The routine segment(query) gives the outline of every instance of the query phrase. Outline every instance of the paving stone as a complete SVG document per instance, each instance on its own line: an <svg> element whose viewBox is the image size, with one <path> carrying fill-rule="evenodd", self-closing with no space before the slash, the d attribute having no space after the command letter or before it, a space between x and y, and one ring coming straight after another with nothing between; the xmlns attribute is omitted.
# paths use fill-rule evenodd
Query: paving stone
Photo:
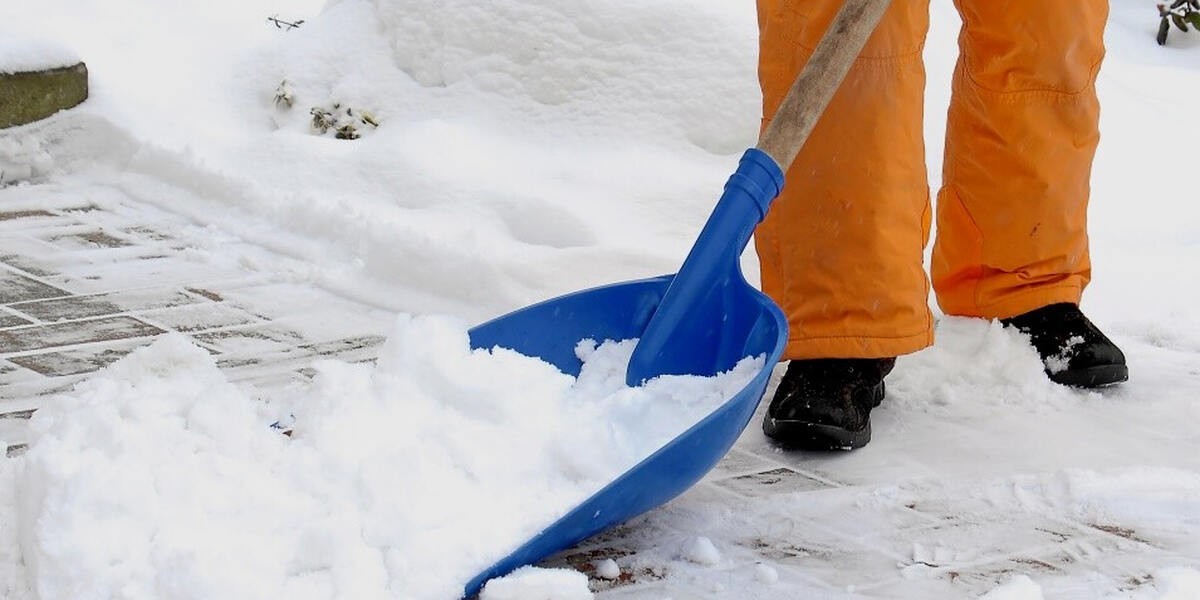
<svg viewBox="0 0 1200 600"><path fill-rule="evenodd" d="M621 588L598 594L599 598L618 600L717 600L720 596L696 591L669 584L659 584L657 585L643 585L625 588Z"/></svg>
<svg viewBox="0 0 1200 600"><path fill-rule="evenodd" d="M766 516L756 535L732 542L752 551L769 564L779 564L793 567L811 577L835 588L860 587L892 578L897 570L897 558L860 545L824 529L811 522L785 515Z"/></svg>
<svg viewBox="0 0 1200 600"><path fill-rule="evenodd" d="M661 573L657 574L648 567L625 564L620 560L635 553L632 549L616 546L593 546L579 549L572 549L543 561L538 565L547 568L569 568L584 573L589 577L591 590L600 591L646 582L656 581L662 578ZM599 562L609 559L616 561L621 569L620 575L614 579L602 579L597 577L596 572Z"/></svg>
<svg viewBox="0 0 1200 600"><path fill-rule="evenodd" d="M81 380L87 375L79 375L51 378L46 377L22 368L23 372L32 375L30 379L0 385L0 406L4 411L23 410L42 406L48 397L57 394L68 392Z"/></svg>
<svg viewBox="0 0 1200 600"><path fill-rule="evenodd" d="M10 358L11 362L47 377L57 377L94 372L118 360L139 347L148 344L151 340L144 340L143 343L128 344L100 347L90 346L55 352L40 353Z"/></svg>
<svg viewBox="0 0 1200 600"><path fill-rule="evenodd" d="M196 262L174 255L158 258L148 258L136 256L124 257L120 260L92 264L86 261L87 253L78 253L72 262L63 261L56 265L58 272L45 278L61 287L66 287L78 293L100 293L126 289L153 287L184 286L239 277L246 278L248 273L230 268ZM255 275L259 281L263 275Z"/></svg>
<svg viewBox="0 0 1200 600"><path fill-rule="evenodd" d="M31 324L32 321L16 315L6 312L0 311L0 329L8 328Z"/></svg>
<svg viewBox="0 0 1200 600"><path fill-rule="evenodd" d="M204 302L139 313L138 317L159 326L186 333L199 332L213 329L234 327L262 323L259 318L239 308L223 302ZM204 296L212 300L211 296Z"/></svg>
<svg viewBox="0 0 1200 600"><path fill-rule="evenodd" d="M6 269L0 269L0 304L7 304L24 301L60 297L69 295L69 293L63 290Z"/></svg>
<svg viewBox="0 0 1200 600"><path fill-rule="evenodd" d="M26 219L33 217L51 217L55 216L54 214L43 210L20 210L16 211L0 211L0 221L8 221Z"/></svg>
<svg viewBox="0 0 1200 600"><path fill-rule="evenodd" d="M33 380L41 380L41 376L6 360L0 361L0 387L8 386L12 384Z"/></svg>
<svg viewBox="0 0 1200 600"><path fill-rule="evenodd" d="M382 345L386 341L385 337L378 335L366 335L312 344L303 344L298 347L310 351L319 356L325 357L342 356L352 352L372 349Z"/></svg>
<svg viewBox="0 0 1200 600"><path fill-rule="evenodd" d="M43 277L55 275L56 271L50 267L47 263L42 260L31 258L27 256L16 254L7 254L0 257L0 261L22 271L39 277ZM7 240L0 243L7 247Z"/></svg>
<svg viewBox="0 0 1200 600"><path fill-rule="evenodd" d="M1000 512L992 515L969 515L958 519L946 520L929 527L900 529L872 536L873 542L897 554L906 555L903 565L920 565L942 571L953 570L961 574L975 569L975 565L1009 561L1018 558L1032 560L1031 565L1036 566L1036 557L1062 547L1081 536L1080 532L1057 522L1026 514L1012 514Z"/></svg>
<svg viewBox="0 0 1200 600"><path fill-rule="evenodd" d="M715 481L717 485L748 496L759 496L765 494L781 494L819 490L831 488L830 484L810 477L786 467L780 467L769 470Z"/></svg>
<svg viewBox="0 0 1200 600"><path fill-rule="evenodd" d="M304 338L293 331L275 326L223 330L194 334L193 338L226 354L238 356L252 356L264 354L284 352L293 349L304 342Z"/></svg>
<svg viewBox="0 0 1200 600"><path fill-rule="evenodd" d="M714 478L722 478L761 472L780 466L772 462L768 461L757 455L734 448L715 466L709 477Z"/></svg>
<svg viewBox="0 0 1200 600"><path fill-rule="evenodd" d="M90 203L81 204L66 206L59 208L62 212L84 214L90 213L102 210L100 206Z"/></svg>
<svg viewBox="0 0 1200 600"><path fill-rule="evenodd" d="M0 212L0 232L27 233L48 228L70 226L78 223L69 217L59 215L43 210L19 210L15 211Z"/></svg>
<svg viewBox="0 0 1200 600"><path fill-rule="evenodd" d="M82 250L102 248L119 248L133 245L130 241L115 236L101 229L95 229L86 231L71 233L56 234L48 236L44 239L65 249L74 250Z"/></svg>
<svg viewBox="0 0 1200 600"><path fill-rule="evenodd" d="M33 413L37 411L33 409L27 409L23 410L20 410L8 412L0 412L0 420L27 420L32 417Z"/></svg>
<svg viewBox="0 0 1200 600"><path fill-rule="evenodd" d="M242 376L226 371L229 380L264 393L278 393L282 390L308 382L298 371L290 370L282 372L266 372L251 376Z"/></svg>
<svg viewBox="0 0 1200 600"><path fill-rule="evenodd" d="M10 308L47 322L74 320L97 316L178 306L208 301L175 289L164 288L126 291L84 296L74 296L56 299L14 304Z"/></svg>
<svg viewBox="0 0 1200 600"><path fill-rule="evenodd" d="M158 242L165 241L172 239L170 235L146 226L139 226L141 225L122 229L121 232L137 237L139 237Z"/></svg>
<svg viewBox="0 0 1200 600"><path fill-rule="evenodd" d="M45 233L70 228L80 227L80 223L70 216L46 213L46 215L36 214L25 218L9 220L0 220L0 232L8 234L26 235L35 238Z"/></svg>
<svg viewBox="0 0 1200 600"><path fill-rule="evenodd" d="M186 290L194 294L200 295L214 302L222 302L224 299L219 293L199 287L187 287Z"/></svg>
<svg viewBox="0 0 1200 600"><path fill-rule="evenodd" d="M26 352L54 347L158 335L165 331L133 318L125 316L119 316L80 322L60 323L0 331L0 354Z"/></svg>

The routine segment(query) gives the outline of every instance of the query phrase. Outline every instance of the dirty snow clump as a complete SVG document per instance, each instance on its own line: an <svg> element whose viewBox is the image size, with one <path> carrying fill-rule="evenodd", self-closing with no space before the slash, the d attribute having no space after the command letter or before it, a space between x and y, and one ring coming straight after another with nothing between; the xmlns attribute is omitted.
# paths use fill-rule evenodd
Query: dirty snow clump
<svg viewBox="0 0 1200 600"><path fill-rule="evenodd" d="M603 559L596 564L595 570L597 577L608 580L614 580L620 577L621 571L617 563L612 559Z"/></svg>

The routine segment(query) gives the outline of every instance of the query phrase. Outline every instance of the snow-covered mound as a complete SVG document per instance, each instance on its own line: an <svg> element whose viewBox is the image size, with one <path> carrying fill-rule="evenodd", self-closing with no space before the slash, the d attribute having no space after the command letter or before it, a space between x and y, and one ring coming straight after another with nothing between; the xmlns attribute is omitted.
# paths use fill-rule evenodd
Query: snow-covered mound
<svg viewBox="0 0 1200 600"><path fill-rule="evenodd" d="M26 455L20 495L23 557L40 600L113 597L193 599L324 598L447 600L458 597L467 581L731 397L761 368L761 359L745 359L729 372L712 378L666 376L638 388L624 387L624 369L635 342L581 342L576 352L586 363L577 381L544 362L501 349L470 351L464 325L441 318L404 318L383 350L378 366L323 362L311 389L263 405L225 380L208 353L180 337L167 337L117 363L34 416L37 437ZM294 414L290 438L269 425L286 412ZM556 587L569 576L553 576L524 585Z"/></svg>
<svg viewBox="0 0 1200 600"><path fill-rule="evenodd" d="M676 145L688 141L709 151L726 154L745 149L757 109L757 97L746 88L753 83L753 47L745 44L748 12L741 7L693 0L671 0L649 4L628 0L504 0L483 5L466 0L334 0L316 18L273 48L274 57L267 60L293 88L293 102L306 110L291 111L301 128L307 128L310 106L334 100L372 109L383 121L465 117L469 120L514 125L521 137L557 143L600 135Z"/></svg>
<svg viewBox="0 0 1200 600"><path fill-rule="evenodd" d="M155 189L123 181L136 196L197 217L311 262L320 283L388 308L412 312L447 312L477 321L565 291L674 271L742 151L755 140L759 119L753 6L688 0L648 3L592 0L509 0L487 3L405 0L309 2L185 0L167 11L151 0L115 0L102 11L74 0L46 0L54 31L87 53L95 84L87 110L114 123L139 144L121 164L168 185ZM313 109L371 114L378 127L358 122L361 140L338 140L312 132ZM302 26L283 31L265 20L274 14ZM105 17L109 14L162 15L162 22ZM80 169L76 161L35 170L39 174ZM97 152L96 162L113 161L111 153ZM0 5L0 18L19 18Z"/></svg>

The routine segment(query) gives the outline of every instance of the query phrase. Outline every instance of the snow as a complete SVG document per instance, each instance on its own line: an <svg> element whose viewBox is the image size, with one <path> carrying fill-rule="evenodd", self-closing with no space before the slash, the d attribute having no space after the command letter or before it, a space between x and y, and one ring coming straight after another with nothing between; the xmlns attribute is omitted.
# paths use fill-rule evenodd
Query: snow
<svg viewBox="0 0 1200 600"><path fill-rule="evenodd" d="M0 74L34 71L70 66L80 62L79 56L64 44L52 39L37 36L13 27L11 22L0 23Z"/></svg>
<svg viewBox="0 0 1200 600"><path fill-rule="evenodd" d="M611 559L603 559L596 564L596 575L601 578L608 580L614 580L620 577L621 571L615 560Z"/></svg>
<svg viewBox="0 0 1200 600"><path fill-rule="evenodd" d="M581 573L559 569L546 569L534 567L523 567L504 577L492 580L487 583L479 596L479 600L591 600L595 596L589 591L587 576Z"/></svg>
<svg viewBox="0 0 1200 600"><path fill-rule="evenodd" d="M1170 600L1186 600L1200 597L1200 571L1194 569L1178 567L1160 570L1154 574L1154 591L1134 596L1139 599Z"/></svg>
<svg viewBox="0 0 1200 600"><path fill-rule="evenodd" d="M1044 600L1043 589L1027 576L1019 575L1002 585L982 596L980 600Z"/></svg>
<svg viewBox="0 0 1200 600"><path fill-rule="evenodd" d="M768 585L777 583L779 579L779 575L775 568L769 565L760 563L755 566L755 578L757 581Z"/></svg>
<svg viewBox="0 0 1200 600"><path fill-rule="evenodd" d="M1067 340L1059 353L1045 358L1043 362L1047 370L1051 373L1061 373L1067 369L1070 361L1076 353L1076 349L1079 345L1084 343L1085 339L1081 336L1073 336Z"/></svg>
<svg viewBox="0 0 1200 600"><path fill-rule="evenodd" d="M470 350L465 325L443 317L401 318L375 366L321 362L312 388L299 397L263 405L225 380L210 353L172 335L119 361L36 415L31 424L38 436L28 452L20 482L23 556L41 600L88 597L259 598L280 595L297 598L402 598L433 600L457 597L467 581L730 398L761 368L761 358L743 360L731 372L714 377L664 376L635 389L624 387L624 367L636 341L579 344L584 367L577 380L544 362L502 349ZM565 575L528 576L496 588L557 589ZM289 437L270 427L282 410L295 413ZM517 597L495 590L494 598Z"/></svg>
<svg viewBox="0 0 1200 600"><path fill-rule="evenodd" d="M998 323L958 317L942 317L937 326L938 343L926 351L900 358L897 367L887 381L892 405L903 408L944 414L975 407L1005 405L1021 407L1033 412L1073 405L1088 397L1099 397L1096 393L1085 393L1048 383L1043 372L1043 364L1026 335Z"/></svg>
<svg viewBox="0 0 1200 600"><path fill-rule="evenodd" d="M689 541L687 546L684 551L684 557L688 560L696 564L706 566L715 566L720 562L721 558L720 552L709 538L701 536Z"/></svg>
<svg viewBox="0 0 1200 600"><path fill-rule="evenodd" d="M0 597L9 600L23 600L28 597L26 579L21 559L17 535L18 523L16 506L17 484L17 476L21 462L0 458ZM1 438L0 446L6 446Z"/></svg>
<svg viewBox="0 0 1200 600"><path fill-rule="evenodd" d="M483 6L464 0L230 0L181 2L44 0L35 25L15 2L0 3L0 21L74 47L92 71L90 102L40 123L0 132L0 183L58 181L119 191L305 262L307 281L395 312L448 313L472 323L569 290L674 271L743 148L753 143L758 125L754 4L690 0L498 0ZM684 533L661 542L647 534L629 564L692 582L723 597L795 598L796 570L784 565L732 565L741 536L819 537L825 526L845 535L819 548L833 558L851 550L855 560L835 570L913 587L1023 547L1006 533L1068 520L1149 538L1156 546L1129 539L1103 552L1144 552L1152 578L1135 585L1101 571L1027 572L969 587L970 595L1144 599L1197 597L1200 529L1194 423L1200 418L1200 312L1196 311L1199 215L1186 166L1200 132L1193 101L1200 92L1200 34L1173 32L1168 48L1154 45L1157 14L1150 0L1113 0L1100 90L1103 138L1094 169L1089 224L1094 273L1083 308L1127 352L1132 380L1120 387L1088 393L1051 384L1025 336L990 323L940 316L935 347L899 360L867 449L836 456L778 455L778 462L844 488L761 499L733 512L734 499L688 496L650 516ZM396 573L419 571L363 552L365 541L337 536L420 498L388 492L401 481L386 457L429 457L428 477L439 481L448 463L470 456L498 474L537 466L504 464L507 456L535 457L594 486L635 455L605 456L615 434L599 430L557 448L537 449L535 437L564 414L544 411L519 427L520 452L474 457L467 442L497 433L479 424L463 437L429 433L429 447L414 447L398 434L418 425L375 392L392 384L387 366L408 365L438 381L411 397L432 416L460 407L463 415L492 409L394 338L380 367L323 364L316 388L282 394L264 405L237 395L202 356L174 341L97 377L58 412L47 410L35 422L46 435L25 458L0 459L0 597L23 600L29 574L43 597L73 594L82 577L48 575L58 569L93 574L113 556L124 569L107 570L90 584L188 585L193 593L315 596L338 589L371 597ZM928 45L927 148L932 188L938 185L958 21L950 0L934 0ZM372 114L380 122L352 142L312 133L310 109L336 104ZM478 566L430 555L423 585L449 591ZM880 515L907 514L909 504L959 520L959 527L907 530ZM622 406L635 429L629 439L649 441L666 408ZM0 71L13 52L57 64L68 57L0 34ZM531 571L486 593L524 598L549 578L580 579ZM35 525L79 542L52 547L39 542L30 517L55 506L78 507L85 520L48 512ZM753 423L741 443L761 456L772 455ZM243 588L204 589L219 565ZM290 412L295 418L291 441L265 427ZM264 21L274 13L305 24L286 32ZM469 362L458 337L437 351ZM804 577L826 576L827 563L805 563ZM908 597L963 597L962 587ZM229 254L222 258L265 268L257 257ZM511 510L553 512L539 499ZM162 404L134 401L153 387ZM870 536L883 537L887 547L860 548ZM758 279L750 251L743 260L749 279ZM888 557L881 563L858 562L869 552ZM363 481L357 495L337 479ZM274 99L283 82L292 106ZM1084 559L1103 551L1073 546ZM185 481L177 464L199 469ZM61 506L37 499L63 493ZM251 568L271 576L246 581Z"/></svg>
<svg viewBox="0 0 1200 600"><path fill-rule="evenodd" d="M753 143L759 123L755 80L754 15L741 6L690 0L659 3L525 0L489 4L348 0L330 3L304 2L180 2L167 11L149 0L114 0L101 11L73 0L47 0L44 10L57 18L46 26L76 44L95 74L90 102L68 119L96 116L119 127L98 158L125 166L123 186L138 197L311 262L322 285L400 312L450 312L475 322L574 289L673 271L741 150ZM336 103L372 112L382 125L353 142L311 135L311 108ZM263 20L273 13L307 22L285 33ZM295 101L286 111L275 106L275 90L286 79ZM73 153L91 136L75 136L41 154ZM27 177L75 169L51 159ZM160 15L160 21L105 18L105 14ZM0 17L18 21L21 14L6 2ZM151 175L157 185L131 182L130 173Z"/></svg>

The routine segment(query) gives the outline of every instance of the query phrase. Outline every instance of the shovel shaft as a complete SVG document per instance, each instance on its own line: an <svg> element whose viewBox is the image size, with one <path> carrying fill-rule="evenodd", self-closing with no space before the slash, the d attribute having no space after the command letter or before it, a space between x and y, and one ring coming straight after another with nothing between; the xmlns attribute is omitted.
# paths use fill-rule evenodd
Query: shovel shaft
<svg viewBox="0 0 1200 600"><path fill-rule="evenodd" d="M757 148L771 156L785 173L811 133L815 125L892 0L846 0L803 69L794 82L772 120L759 139Z"/></svg>
<svg viewBox="0 0 1200 600"><path fill-rule="evenodd" d="M760 138L758 147L747 151L700 235L648 323L632 355L626 374L626 383L632 387L662 374L687 374L708 375L731 367L739 357L715 349L727 349L721 339L724 324L732 318L750 318L729 313L729 307L739 288L746 286L737 261L757 224L764 218L771 203L783 186L783 175L809 136L815 124L886 10L891 0L846 0L810 59L790 89L773 121Z"/></svg>

